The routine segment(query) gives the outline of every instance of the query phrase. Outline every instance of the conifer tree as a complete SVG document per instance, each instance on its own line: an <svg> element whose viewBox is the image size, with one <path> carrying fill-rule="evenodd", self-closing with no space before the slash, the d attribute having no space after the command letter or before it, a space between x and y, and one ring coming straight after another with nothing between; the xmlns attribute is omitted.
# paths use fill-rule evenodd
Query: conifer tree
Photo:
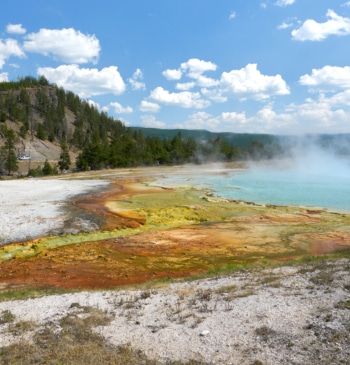
<svg viewBox="0 0 350 365"><path fill-rule="evenodd" d="M61 149L60 158L58 162L59 169L62 171L64 170L68 170L71 164L71 162L68 147L65 141L63 140L62 139L61 145Z"/></svg>
<svg viewBox="0 0 350 365"><path fill-rule="evenodd" d="M13 172L17 171L18 169L17 157L15 151L15 142L16 136L14 131L12 130L5 130L5 136L6 140L5 141L4 154L5 168L9 176L10 175L12 171Z"/></svg>

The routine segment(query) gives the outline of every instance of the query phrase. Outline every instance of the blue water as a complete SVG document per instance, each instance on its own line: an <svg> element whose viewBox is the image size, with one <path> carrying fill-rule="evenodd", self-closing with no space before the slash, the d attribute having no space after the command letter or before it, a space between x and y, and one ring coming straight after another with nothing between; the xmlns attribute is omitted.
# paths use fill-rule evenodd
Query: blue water
<svg viewBox="0 0 350 365"><path fill-rule="evenodd" d="M262 204L297 206L320 208L326 208L332 211L345 212L350 213L350 166L349 161L340 161L336 159L324 158L316 161L305 155L301 163L281 167L276 165L256 166L243 170L219 168L198 168L197 172L195 166L192 170L164 179L163 183L171 185L184 185L210 189L217 195L226 198Z"/></svg>
<svg viewBox="0 0 350 365"><path fill-rule="evenodd" d="M214 192L219 195L227 198L265 204L315 207L325 208L338 211L350 212L350 176L340 176L317 174L298 175L295 171L291 170L275 171L277 170L248 170L248 171L236 173L231 173L225 176L212 176L205 179L207 184L211 186Z"/></svg>

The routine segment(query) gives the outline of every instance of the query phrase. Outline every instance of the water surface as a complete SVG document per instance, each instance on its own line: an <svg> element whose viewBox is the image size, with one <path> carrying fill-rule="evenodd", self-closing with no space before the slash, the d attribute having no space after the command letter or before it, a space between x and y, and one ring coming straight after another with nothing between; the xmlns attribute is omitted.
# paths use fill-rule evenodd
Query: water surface
<svg viewBox="0 0 350 365"><path fill-rule="evenodd" d="M194 168L188 173L174 177L174 175L157 182L170 186L179 185L193 185L197 187L210 189L219 196L235 200L240 200L262 204L297 206L323 208L341 212L350 212L350 165L341 161L324 161L318 165L314 162L309 164L306 156L303 164L278 164L272 163L250 166L246 169L234 169L218 167L208 168Z"/></svg>

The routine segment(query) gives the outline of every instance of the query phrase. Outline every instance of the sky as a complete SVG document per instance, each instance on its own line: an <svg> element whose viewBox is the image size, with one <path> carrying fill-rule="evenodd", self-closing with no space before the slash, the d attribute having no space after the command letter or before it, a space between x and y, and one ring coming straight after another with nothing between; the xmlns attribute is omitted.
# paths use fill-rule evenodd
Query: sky
<svg viewBox="0 0 350 365"><path fill-rule="evenodd" d="M49 82L77 94L100 110L130 126L165 128L203 129L215 132L287 134L350 133L350 1L345 0L102 0L10 0L1 5L0 20L0 81L15 81L24 76L45 76Z"/></svg>

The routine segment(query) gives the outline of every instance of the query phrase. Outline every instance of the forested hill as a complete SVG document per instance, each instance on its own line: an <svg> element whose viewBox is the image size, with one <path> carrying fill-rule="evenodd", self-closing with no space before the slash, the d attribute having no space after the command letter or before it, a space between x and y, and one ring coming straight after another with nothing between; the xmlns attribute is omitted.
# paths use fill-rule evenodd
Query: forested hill
<svg viewBox="0 0 350 365"><path fill-rule="evenodd" d="M153 128L131 127L133 130L142 132L145 137L158 137L162 139L171 139L180 133L183 138L191 138L198 142L205 141L211 141L220 140L234 146L248 150L255 144L259 144L265 146L278 145L279 143L280 137L278 136L267 134L235 133L225 132L211 132L207 130L197 130L175 129L161 129Z"/></svg>
<svg viewBox="0 0 350 365"><path fill-rule="evenodd" d="M51 84L43 77L38 78L24 77L15 82L0 82L0 173L16 172L18 159L29 158L26 148L29 142L42 141L47 146L58 146L61 150L57 164L60 169L67 169L73 165L82 170L143 165L195 163L220 160L229 161L245 158L270 155L275 147L272 136L248 135L236 135L232 138L233 134L215 134L205 131L199 131L194 136L193 131L128 128L120 121L108 116L105 112L101 112L88 102L80 99L77 95ZM76 161L70 161L71 151L77 156Z"/></svg>
<svg viewBox="0 0 350 365"><path fill-rule="evenodd" d="M45 152L38 151L48 159L43 167L29 173L34 174L49 174L55 171L55 164L57 169L66 170L72 167L82 170L146 165L196 163L212 161L232 161L246 159L271 158L284 152L281 142L282 138L270 135L256 134L214 133L202 130L173 130L127 127L120 121L109 116L75 94L51 84L43 77L24 77L17 81L7 82L0 82L0 174L11 174L17 170L19 160L28 159L35 160L33 146L45 146ZM59 152L55 155L48 152L55 150Z"/></svg>

